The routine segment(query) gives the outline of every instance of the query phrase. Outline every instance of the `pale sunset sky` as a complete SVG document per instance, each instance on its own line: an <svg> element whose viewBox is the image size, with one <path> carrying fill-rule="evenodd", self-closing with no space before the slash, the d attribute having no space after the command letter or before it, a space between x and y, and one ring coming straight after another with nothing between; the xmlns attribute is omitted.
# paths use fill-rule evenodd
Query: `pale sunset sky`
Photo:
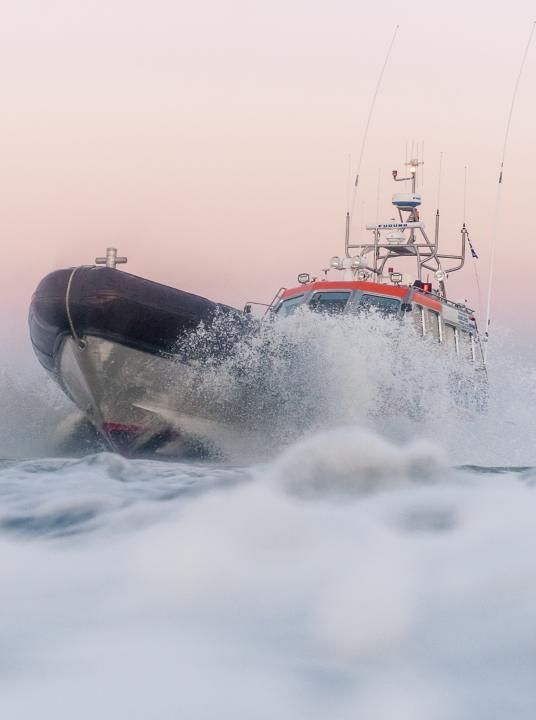
<svg viewBox="0 0 536 720"><path fill-rule="evenodd" d="M395 25L400 27L373 115L363 161L353 234L362 238L361 225L375 221L378 178L380 172L380 217L387 221L393 214L391 169L402 171L407 142L424 142L423 218L432 232L437 196L439 155L443 153L441 196L442 246L456 252L462 219L464 166L468 167L467 224L480 257L478 268L485 299L498 170L512 91L536 11L534 1L454 0L448 3L338 0L205 1L129 0L18 0L3 6L0 25L1 130L0 137L0 230L3 250L0 283L3 309L23 324L30 296L39 279L52 269L91 262L111 244L129 257L128 271L241 307L246 300L268 301L280 285L291 286L300 271L316 272L343 249L349 153L356 163L375 86ZM527 58L512 122L504 176L493 321L531 330L536 244L532 214L536 201L536 39ZM450 284L450 295L479 306L471 262Z"/></svg>

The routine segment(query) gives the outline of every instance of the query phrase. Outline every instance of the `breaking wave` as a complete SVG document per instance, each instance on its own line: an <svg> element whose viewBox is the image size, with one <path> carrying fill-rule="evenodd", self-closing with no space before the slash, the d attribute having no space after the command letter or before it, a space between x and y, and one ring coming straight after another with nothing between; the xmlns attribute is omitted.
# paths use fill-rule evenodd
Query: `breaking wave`
<svg viewBox="0 0 536 720"><path fill-rule="evenodd" d="M170 392L184 393L184 386L191 389L191 396L183 399L187 406L199 404L208 418L225 419L226 439L213 434L213 440L229 452L227 441L232 434L241 438L240 455L253 448L253 458L272 454L309 433L331 428L361 426L398 439L415 435L439 417L474 418L486 391L483 379L468 366L446 355L442 347L418 337L412 325L375 315L333 317L313 315L304 311L279 322L266 322L256 331L240 339L224 357L213 354L214 338L226 333L225 320L208 330L202 328L191 336L181 350L194 357L186 369L182 363L176 374L170 373Z"/></svg>
<svg viewBox="0 0 536 720"><path fill-rule="evenodd" d="M104 453L86 458L6 462L0 470L0 551L3 561L0 613L10 621L3 626L0 654L0 708L2 716L21 718L134 718L181 716L210 720L215 717L293 720L356 717L467 720L502 717L509 708L519 720L531 720L536 699L533 677L534 640L529 630L536 622L536 562L531 552L535 526L534 471L494 474L451 469L442 451L429 444L396 444L366 430L321 431L294 444L270 462L241 469L204 464L127 460Z"/></svg>
<svg viewBox="0 0 536 720"><path fill-rule="evenodd" d="M0 651L0 716L28 720L38 715L55 720L164 717L341 720L355 719L468 720L510 717L532 720L536 703L534 676L536 605L536 562L530 550L534 542L536 475L534 449L536 381L528 347L505 341L490 367L489 400L485 413L462 406L451 382L461 377L437 347L414 338L410 328L381 324L372 316L342 322L329 318L293 318L240 341L226 358L215 363L200 353L187 369L189 385L210 413L220 413L229 422L212 433L227 458L224 462L129 460L97 450L95 439L72 432L81 418L35 363L18 356L5 359L0 387L0 554L2 561ZM169 392L178 392L185 366L170 365ZM202 350L206 337L202 329L189 340Z"/></svg>
<svg viewBox="0 0 536 720"><path fill-rule="evenodd" d="M205 350L233 332L224 319L211 330L201 328L187 339L187 350L191 358L189 364L169 362L167 393L196 410L180 420L180 430L201 438L216 451L214 456L235 463L248 463L272 457L282 449L314 432L345 427L359 427L398 441L427 438L442 445L453 464L521 465L533 463L531 448L535 431L536 373L526 361L531 356L529 347L517 348L510 337L490 363L487 409L482 410L471 401L482 394L481 376L444 352L442 348L415 335L412 325L371 315L336 318L299 313L281 322L265 322L258 331L232 341L232 350L216 357ZM18 357L8 357L0 374L0 457L25 458L55 454L82 455L103 449L89 425L27 352L23 364ZM172 414L167 421L176 422Z"/></svg>

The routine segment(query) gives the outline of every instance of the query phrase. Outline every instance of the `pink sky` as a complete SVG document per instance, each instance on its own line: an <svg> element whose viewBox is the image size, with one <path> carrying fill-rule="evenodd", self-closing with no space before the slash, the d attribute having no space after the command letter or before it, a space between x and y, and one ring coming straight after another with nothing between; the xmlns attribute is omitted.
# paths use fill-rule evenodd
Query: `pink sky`
<svg viewBox="0 0 536 720"><path fill-rule="evenodd" d="M4 303L22 317L32 291L41 276L55 268L90 262L110 244L129 256L129 271L239 306L249 299L267 300L279 286L293 284L298 271L317 272L332 254L341 254L346 201L348 153L357 157L374 88L395 24L401 27L374 113L362 169L356 223L375 221L378 168L382 170L382 218L392 217L390 169L403 169L406 142L425 141L424 218L431 230L436 206L438 158L443 152L443 246L456 250L462 217L464 165L468 166L467 222L481 259L478 266L484 293L498 169L511 93L534 16L534 2L454 1L440 5L422 0L404 4L388 0L365 4L342 0L322 3L304 0L175 2L110 0L85 3L68 0L19 0L3 10L0 26L0 73L2 132L0 136L0 227L4 253L0 278ZM527 61L513 120L505 171L494 310L495 322L520 325L532 316L529 300L536 264L536 250L532 219L536 157L536 41ZM477 306L472 267L450 283L452 297L464 295Z"/></svg>

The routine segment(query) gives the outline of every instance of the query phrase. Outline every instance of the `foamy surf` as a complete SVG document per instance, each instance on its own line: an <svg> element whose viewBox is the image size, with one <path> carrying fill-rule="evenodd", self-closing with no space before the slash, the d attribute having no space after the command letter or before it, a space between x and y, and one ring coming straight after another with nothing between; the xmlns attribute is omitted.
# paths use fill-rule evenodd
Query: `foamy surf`
<svg viewBox="0 0 536 720"><path fill-rule="evenodd" d="M284 448L317 431L358 426L402 443L427 438L444 449L451 464L528 465L534 463L532 445L536 430L533 408L536 403L536 376L531 364L532 350L507 336L500 339L502 350L490 356L488 406L484 411L465 406L456 386L464 369L432 343L417 338L410 324L402 325L373 316L328 318L311 315L292 317L281 323L267 323L259 334L244 340L224 362L196 361L188 366L169 364L167 383L169 397L185 397L186 406L199 408L198 414L163 409L166 403L152 397L145 402L195 447L205 448L207 455L232 464L250 464L275 457ZM0 378L0 457L22 459L55 455L82 455L106 449L91 427L31 357L21 362L18 353L7 357ZM192 349L214 342L202 329L188 339ZM179 443L179 452L189 443Z"/></svg>
<svg viewBox="0 0 536 720"><path fill-rule="evenodd" d="M65 443L80 420L52 383L14 357L4 365L0 419L0 555L2 559L0 671L0 714L10 718L137 718L182 716L210 720L214 717L348 719L356 717L467 720L510 717L532 720L536 699L533 679L536 613L535 561L531 553L536 522L534 453L536 378L527 367L528 348L497 355L490 367L490 403L483 415L457 406L431 348L416 358L411 336L399 336L394 346L373 328L314 323L267 330L278 351L266 358L261 346L244 346L227 365L190 369L208 401L225 408L239 390L250 436L235 435L229 423L223 436L211 423L197 426L224 450L215 460L166 462L127 459L99 451L89 438L76 435L78 459Z"/></svg>
<svg viewBox="0 0 536 720"><path fill-rule="evenodd" d="M268 476L290 492L305 496L317 496L367 494L418 482L434 482L444 474L447 468L446 459L439 448L426 441L418 440L406 445L397 445L370 431L359 428L337 428L302 440L288 449L269 467Z"/></svg>
<svg viewBox="0 0 536 720"><path fill-rule="evenodd" d="M4 717L105 718L185 717L315 718L480 718L497 717L496 708L515 708L515 718L531 718L536 700L532 673L536 642L529 631L536 621L536 561L530 553L536 518L532 472L498 474L449 469L439 448L394 444L359 429L319 434L292 446L270 463L242 469L201 464L127 460L106 454L79 460L62 459L5 464L0 471L1 504L0 545L3 567L0 607L4 622L0 668L0 708ZM374 489L366 478L378 479Z"/></svg>

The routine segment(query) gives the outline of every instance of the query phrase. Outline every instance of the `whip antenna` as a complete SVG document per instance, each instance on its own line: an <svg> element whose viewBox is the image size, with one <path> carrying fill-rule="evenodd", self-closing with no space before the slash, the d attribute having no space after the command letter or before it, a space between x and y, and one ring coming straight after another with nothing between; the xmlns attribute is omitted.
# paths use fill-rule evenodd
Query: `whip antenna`
<svg viewBox="0 0 536 720"><path fill-rule="evenodd" d="M346 207L345 228L345 247L347 248L349 244L350 240L350 197L351 189L350 191L351 181L351 153L348 156L348 168L347 191Z"/></svg>
<svg viewBox="0 0 536 720"><path fill-rule="evenodd" d="M437 187L437 200L436 207L439 211L440 205L441 184L442 178L442 170L443 158L443 154L441 151L439 158L438 184Z"/></svg>
<svg viewBox="0 0 536 720"><path fill-rule="evenodd" d="M532 25L515 84L507 122L502 152L498 182L491 245L491 251L487 303L485 334L484 356L484 360L487 361L489 335L491 302L494 275L495 255L501 201L504 164L513 112L521 78L533 37L536 26L536 20Z"/></svg>
<svg viewBox="0 0 536 720"><path fill-rule="evenodd" d="M471 241L466 225L467 188L467 165L464 168L464 183L463 206L463 228L465 231L471 254L473 261L473 266L477 291L478 297L478 304L479 316L482 317L482 298L478 270L476 261L478 260L478 255Z"/></svg>
<svg viewBox="0 0 536 720"><path fill-rule="evenodd" d="M437 249L439 242L440 215L440 194L441 190L442 168L443 153L441 151L439 158L439 168L438 175L437 196L436 211L435 224L435 229L434 240L436 248Z"/></svg>
<svg viewBox="0 0 536 720"><path fill-rule="evenodd" d="M381 179L381 167L378 171L377 189L376 206L376 219L375 221L377 225L379 221L379 211L380 201Z"/></svg>
<svg viewBox="0 0 536 720"><path fill-rule="evenodd" d="M463 203L463 223L465 226L466 222L466 214L467 186L467 166L464 166L464 182Z"/></svg>
<svg viewBox="0 0 536 720"><path fill-rule="evenodd" d="M349 218L349 225L351 225L351 221L353 217L355 207L357 191L362 162L369 129L378 94L380 89L383 78L391 53L399 28L397 24L394 31L377 83L368 115L359 155L353 193L352 202Z"/></svg>

